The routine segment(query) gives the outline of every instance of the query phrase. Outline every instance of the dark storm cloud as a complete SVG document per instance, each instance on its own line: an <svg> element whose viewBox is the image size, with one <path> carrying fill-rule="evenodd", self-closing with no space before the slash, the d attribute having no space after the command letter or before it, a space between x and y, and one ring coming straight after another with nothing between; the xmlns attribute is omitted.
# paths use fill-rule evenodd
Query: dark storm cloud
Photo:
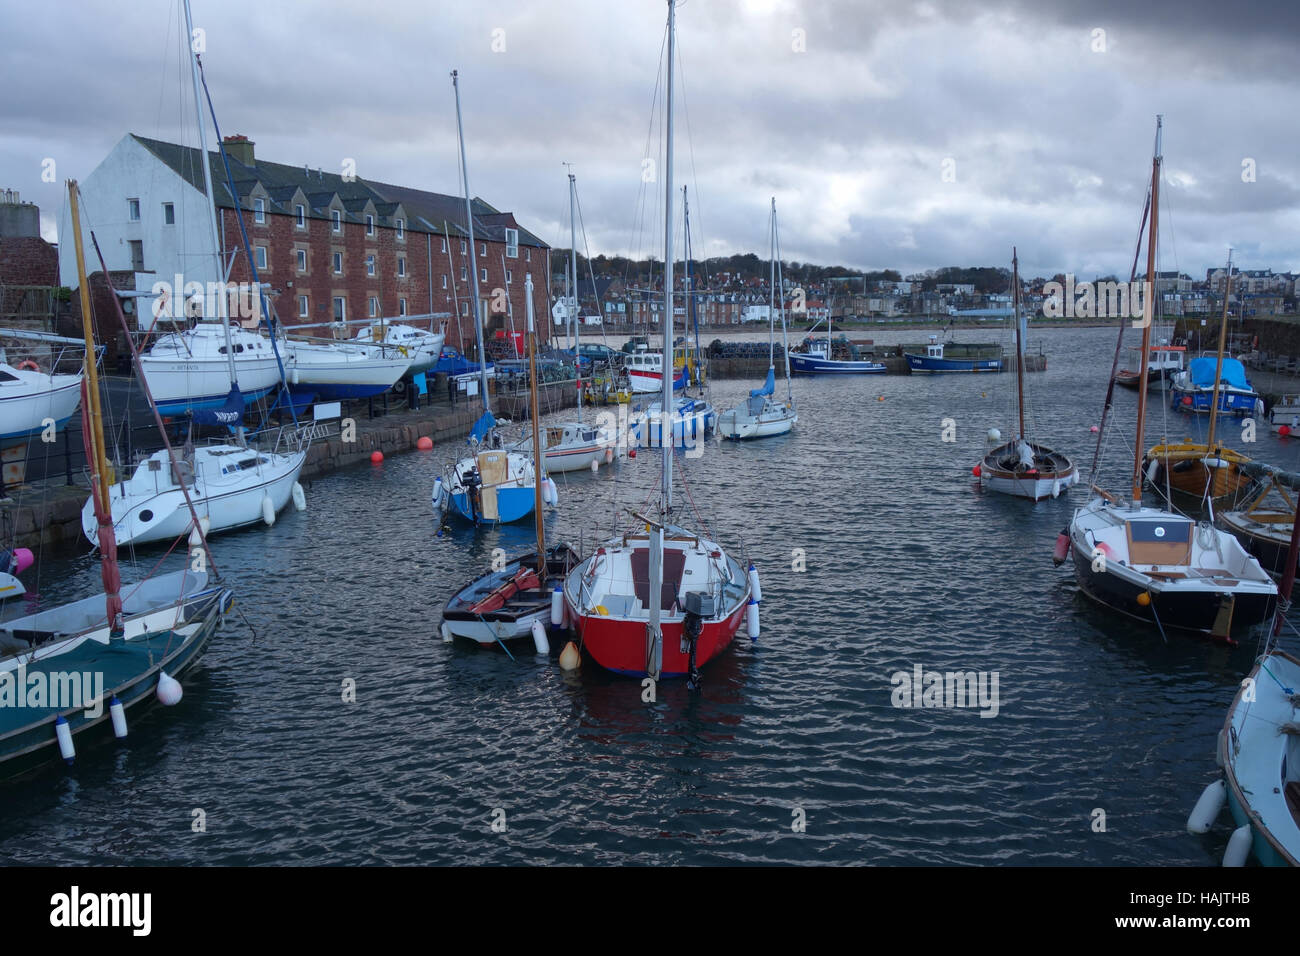
<svg viewBox="0 0 1300 956"><path fill-rule="evenodd" d="M1126 272L1148 175L1155 113L1165 113L1169 266L1196 273L1221 262L1229 244L1267 258L1244 266L1300 269L1300 248L1291 225L1300 202L1300 136L1289 116L1299 85L1294 70L1300 4L1071 2L1027 0L859 3L774 0L691 0L681 5L677 183L689 185L698 252L765 251L768 197L777 196L786 259L913 271L953 264L1003 264L1016 244L1027 274ZM334 169L351 157L364 177L451 192L460 189L449 69L460 68L472 188L554 244L569 241L564 161L574 163L591 251L649 253L659 244L658 189L642 190L641 161L659 153L659 128L649 118L664 31L663 2L353 2L195 2L195 22L207 32L205 61L224 132L249 134L262 158ZM41 203L51 237L62 205L61 185L40 182L42 159L57 158L59 179L86 175L126 131L193 143L193 109L179 49L174 0L39 6L0 0L9 54L0 66L7 99L0 139L0 182ZM1254 183L1241 178L1247 159L1257 170Z"/></svg>

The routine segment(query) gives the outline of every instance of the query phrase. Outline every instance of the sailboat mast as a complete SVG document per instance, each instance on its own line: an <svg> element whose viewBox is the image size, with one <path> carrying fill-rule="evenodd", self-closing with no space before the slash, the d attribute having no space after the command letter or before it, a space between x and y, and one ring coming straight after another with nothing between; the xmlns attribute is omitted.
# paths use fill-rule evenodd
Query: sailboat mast
<svg viewBox="0 0 1300 956"><path fill-rule="evenodd" d="M1215 433L1218 414L1221 379L1226 338L1228 311L1228 301L1231 288L1232 273L1231 258L1231 250L1229 250L1224 298L1224 302L1218 346L1216 370L1212 394L1212 400L1206 447L1208 451L1214 448Z"/></svg>
<svg viewBox="0 0 1300 956"><path fill-rule="evenodd" d="M782 331L783 350L787 385L787 398L792 403L793 399L787 330L784 307L784 293L783 288L778 301ZM774 196L772 202L772 224L774 248L774 255L778 265L778 276L780 258L779 239ZM783 287L783 276L780 281Z"/></svg>
<svg viewBox="0 0 1300 956"><path fill-rule="evenodd" d="M89 407L83 413L89 416L93 459L92 493L98 526L98 536L101 553L101 576L105 588L107 620L112 631L120 631L122 624L122 606L116 544L112 518L110 492L111 484L106 457L89 288L86 270L82 229L79 211L79 192L76 180L68 180L71 224L73 232L85 349L85 387Z"/></svg>
<svg viewBox="0 0 1300 956"><path fill-rule="evenodd" d="M483 337L482 318L480 314L479 285L471 203L458 83L458 71L453 70L451 74L456 105L457 127L461 163L471 268L470 282L480 375L480 389L483 408L485 413L490 411L486 370L486 357Z"/></svg>
<svg viewBox="0 0 1300 956"><path fill-rule="evenodd" d="M1157 250L1159 185L1162 160L1161 151L1162 116L1158 116L1152 171L1146 283L1144 291L1144 308L1138 400L1131 497L1135 508L1141 505L1143 440L1148 383L1149 352L1155 305L1154 288L1154 273Z"/></svg>
<svg viewBox="0 0 1300 956"><path fill-rule="evenodd" d="M186 22L186 31L182 39L189 57L200 144L200 163L203 173L211 242L216 271L215 279L223 291L217 297L217 317L222 326L226 343L226 355L229 375L232 386L238 383L228 320L228 307L225 285L226 276L218 225L215 196L209 158L197 52L192 47L193 28L190 1L185 0L183 4ZM238 197L233 198L238 214ZM238 431L242 439L242 424Z"/></svg>
<svg viewBox="0 0 1300 956"><path fill-rule="evenodd" d="M571 246L569 271L566 275L566 286L571 275L572 312L569 311L570 305L566 302L566 346L576 348L576 331L578 294L576 258L576 225L575 176L570 172L568 177L569 181L571 237Z"/></svg>
<svg viewBox="0 0 1300 956"><path fill-rule="evenodd" d="M535 526L538 554L538 572L543 582L546 576L546 554L543 511L542 488L544 465L544 446L540 425L536 359L537 347L533 298L533 286L531 275L527 275L525 282L527 329L529 344L529 376L534 458L534 504Z"/></svg>
<svg viewBox="0 0 1300 956"><path fill-rule="evenodd" d="M775 234L775 201L774 196L771 201L771 210L769 235L771 256L770 261L769 306L769 368L774 370L774 329L776 305L776 257Z"/></svg>
<svg viewBox="0 0 1300 956"><path fill-rule="evenodd" d="M1020 322L1020 285L1018 277L1018 263L1017 250L1013 246L1013 319L1015 326L1015 330L1017 357L1017 388L1019 423L1018 437L1022 440L1027 439L1024 420L1024 397L1023 382L1025 354Z"/></svg>
<svg viewBox="0 0 1300 956"><path fill-rule="evenodd" d="M665 315L663 327L661 445L663 454L662 471L662 513L666 522L672 508L673 406L672 398L674 369L671 342L673 318L673 283L674 270L673 247L673 88L675 45L675 0L669 0L667 55L665 163L665 291Z"/></svg>

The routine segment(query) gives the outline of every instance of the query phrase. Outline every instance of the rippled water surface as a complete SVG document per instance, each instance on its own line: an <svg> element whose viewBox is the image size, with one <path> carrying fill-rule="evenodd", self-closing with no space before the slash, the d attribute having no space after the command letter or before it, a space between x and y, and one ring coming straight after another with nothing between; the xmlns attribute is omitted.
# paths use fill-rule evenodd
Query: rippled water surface
<svg viewBox="0 0 1300 956"><path fill-rule="evenodd" d="M0 856L13 863L239 864L298 863L557 863L1216 864L1229 834L1224 824L1202 839L1185 833L1186 814L1214 772L1213 742L1253 648L1234 651L1150 632L1105 614L1080 595L1070 570L1052 568L1051 546L1083 494L1035 505L980 492L970 473L991 426L1011 434L1012 375L796 381L800 421L792 435L749 444L710 445L702 457L683 462L679 496L727 548L753 557L763 574L763 635L755 645L743 636L706 670L700 692L667 682L647 704L637 682L602 674L591 661L572 677L522 643L513 662L498 650L441 643L436 630L448 594L490 562L492 549L527 546L529 526L436 537L429 495L434 474L459 445L348 470L313 483L307 513L285 512L275 526L215 538L214 553L257 637L236 619L217 636L178 707L137 719L127 746L108 743L80 754L75 769L56 767L1 787ZM1034 437L1070 454L1086 473L1113 346L1111 330L1037 332L1050 370L1029 376ZM642 505L658 480L658 457L645 453L597 475L558 476L562 506L548 521L549 534L589 547L613 528L616 509ZM998 672L1000 712L892 707L890 674L919 664L927 669ZM45 602L90 594L99 576L95 561L43 560L37 585ZM1135 396L1121 393L1101 483L1122 492L1129 462ZM1230 441L1262 460L1296 468L1300 445L1261 432L1252 446L1230 422ZM721 410L758 383L722 380L711 392ZM1171 437L1198 433L1185 418L1168 419ZM356 680L356 703L343 702L343 682ZM956 424L955 442L942 441L943 418ZM196 808L205 812L206 833L191 831ZM1106 832L1092 831L1095 809L1105 811ZM494 809L504 810L505 832L493 832ZM891 331L877 341L921 338ZM1154 434L1165 418L1153 401ZM799 548L807 570L791 570Z"/></svg>

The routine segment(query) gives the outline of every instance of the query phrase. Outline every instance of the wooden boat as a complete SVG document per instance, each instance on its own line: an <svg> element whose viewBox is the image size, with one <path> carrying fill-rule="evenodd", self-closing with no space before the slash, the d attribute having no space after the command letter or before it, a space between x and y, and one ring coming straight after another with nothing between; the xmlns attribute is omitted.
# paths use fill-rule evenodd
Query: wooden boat
<svg viewBox="0 0 1300 956"><path fill-rule="evenodd" d="M978 477L991 490L1036 501L1049 497L1054 498L1078 481L1077 471L1068 457L1039 443L1028 440L1025 421L1024 378L1024 331L1020 307L1020 285L1018 277L1018 258L1013 247L1013 309L1017 354L1017 404L1019 429L1012 440L989 451L976 471Z"/></svg>
<svg viewBox="0 0 1300 956"><path fill-rule="evenodd" d="M743 622L749 620L751 638L758 638L758 595L751 591L751 576L715 542L672 521L673 452L662 449L659 512L656 519L632 512L639 527L607 541L570 573L562 589L568 615L583 647L599 665L618 674L653 678L687 676L692 687L698 684L698 669L724 651ZM668 13L665 174L665 295L664 354L670 354L673 307L673 84L675 40L675 3L670 0ZM673 407L671 383L664 379L660 407Z"/></svg>
<svg viewBox="0 0 1300 956"><path fill-rule="evenodd" d="M1230 533L1159 508L1143 507L1141 499L1143 477L1141 448L1148 383L1145 366L1149 352L1154 302L1148 297L1144 316L1135 444L1130 499L1126 502L1094 487L1097 496L1076 511L1069 527L1058 540L1056 561L1063 562L1069 552L1082 593L1120 613L1156 625L1161 631L1178 630L1235 644L1240 635L1271 619L1277 605L1278 586ZM1154 288L1161 164L1161 122L1158 118L1149 197L1147 236L1147 288Z"/></svg>
<svg viewBox="0 0 1300 956"><path fill-rule="evenodd" d="M1170 504L1187 514L1197 516L1210 512L1239 508L1255 498L1262 490L1258 482L1242 472L1241 467L1251 460L1244 455L1216 444L1216 430L1221 411L1219 397L1224 364L1232 360L1224 358L1227 324L1227 302L1232 280L1231 255L1229 255L1227 286L1217 354L1217 362L1206 403L1210 413L1206 442L1201 443L1190 441L1158 444L1147 452L1143 466L1145 475L1152 489L1168 499ZM1195 359L1192 364L1194 370L1209 359Z"/></svg>

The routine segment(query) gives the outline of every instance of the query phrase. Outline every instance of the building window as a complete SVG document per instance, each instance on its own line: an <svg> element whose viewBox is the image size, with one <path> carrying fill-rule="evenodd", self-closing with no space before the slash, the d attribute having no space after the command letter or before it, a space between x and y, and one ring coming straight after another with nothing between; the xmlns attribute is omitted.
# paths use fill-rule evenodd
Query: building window
<svg viewBox="0 0 1300 956"><path fill-rule="evenodd" d="M297 264L298 272L303 273L307 272L307 251L304 249L297 249Z"/></svg>
<svg viewBox="0 0 1300 956"><path fill-rule="evenodd" d="M505 229L506 241L506 256L509 258L517 258L518 254L518 230L514 229Z"/></svg>
<svg viewBox="0 0 1300 956"><path fill-rule="evenodd" d="M487 268L480 269L480 282L488 282Z"/></svg>
<svg viewBox="0 0 1300 956"><path fill-rule="evenodd" d="M340 252L333 252L333 268L335 274L340 275L343 273L343 254Z"/></svg>
<svg viewBox="0 0 1300 956"><path fill-rule="evenodd" d="M341 322L346 321L346 297L342 296L337 296L333 298L334 320Z"/></svg>
<svg viewBox="0 0 1300 956"><path fill-rule="evenodd" d="M141 217L140 212L140 199L128 199L128 217L129 221L136 222L140 221Z"/></svg>
<svg viewBox="0 0 1300 956"><path fill-rule="evenodd" d="M369 297L369 314L371 318L375 318L379 316L379 301L377 297Z"/></svg>
<svg viewBox="0 0 1300 956"><path fill-rule="evenodd" d="M267 269L267 248L264 246L256 246L255 248L257 269Z"/></svg>
<svg viewBox="0 0 1300 956"><path fill-rule="evenodd" d="M397 277L406 277L406 261L405 257L398 256L397 261Z"/></svg>
<svg viewBox="0 0 1300 956"><path fill-rule="evenodd" d="M444 273L441 277L441 289L446 290L448 286L447 276Z"/></svg>
<svg viewBox="0 0 1300 956"><path fill-rule="evenodd" d="M165 225L175 225L175 211L173 203L162 203L163 215L163 220Z"/></svg>
<svg viewBox="0 0 1300 956"><path fill-rule="evenodd" d="M526 262L531 262L531 248L527 248L525 251L526 258Z"/></svg>
<svg viewBox="0 0 1300 956"><path fill-rule="evenodd" d="M306 227L305 206L301 204L295 204L296 228L301 229L305 229Z"/></svg>
<svg viewBox="0 0 1300 956"><path fill-rule="evenodd" d="M507 285L512 283L512 270L506 270L505 275L505 281Z"/></svg>
<svg viewBox="0 0 1300 956"><path fill-rule="evenodd" d="M460 278L462 282L468 281L467 278L467 266L462 265L460 272Z"/></svg>
<svg viewBox="0 0 1300 956"><path fill-rule="evenodd" d="M481 243L480 248L480 256L486 257L487 251L486 243Z"/></svg>
<svg viewBox="0 0 1300 956"><path fill-rule="evenodd" d="M367 276L373 276L376 274L375 267L375 255L368 255L366 258L366 272Z"/></svg>
<svg viewBox="0 0 1300 956"><path fill-rule="evenodd" d="M461 302L461 314L466 317L468 316L469 308L468 302Z"/></svg>
<svg viewBox="0 0 1300 956"><path fill-rule="evenodd" d="M309 317L309 297L306 295L298 295L298 303L299 307L298 314L300 318L305 318Z"/></svg>
<svg viewBox="0 0 1300 956"><path fill-rule="evenodd" d="M446 237L441 238L441 252L445 254L448 250L447 241Z"/></svg>
<svg viewBox="0 0 1300 956"><path fill-rule="evenodd" d="M142 240L128 240L131 259L131 267L133 272L140 272L144 271L144 265L143 244Z"/></svg>
<svg viewBox="0 0 1300 956"><path fill-rule="evenodd" d="M332 220L332 231L336 233L341 232L341 212L338 210L332 210L331 214Z"/></svg>
<svg viewBox="0 0 1300 956"><path fill-rule="evenodd" d="M399 303L398 314L401 316L407 316L407 302L406 298L399 298Z"/></svg>
<svg viewBox="0 0 1300 956"><path fill-rule="evenodd" d="M404 230L405 224L403 218L396 218L396 239L400 240L404 240Z"/></svg>
<svg viewBox="0 0 1300 956"><path fill-rule="evenodd" d="M256 223L260 224L264 224L266 220L265 213L265 201L260 198L255 198L253 202L254 218Z"/></svg>
<svg viewBox="0 0 1300 956"><path fill-rule="evenodd" d="M366 227L366 232L367 236L374 236L375 232L374 223L374 217L368 213L365 217Z"/></svg>
<svg viewBox="0 0 1300 956"><path fill-rule="evenodd" d="M462 255L467 255L467 244L465 240L461 240L460 245L460 251Z"/></svg>

